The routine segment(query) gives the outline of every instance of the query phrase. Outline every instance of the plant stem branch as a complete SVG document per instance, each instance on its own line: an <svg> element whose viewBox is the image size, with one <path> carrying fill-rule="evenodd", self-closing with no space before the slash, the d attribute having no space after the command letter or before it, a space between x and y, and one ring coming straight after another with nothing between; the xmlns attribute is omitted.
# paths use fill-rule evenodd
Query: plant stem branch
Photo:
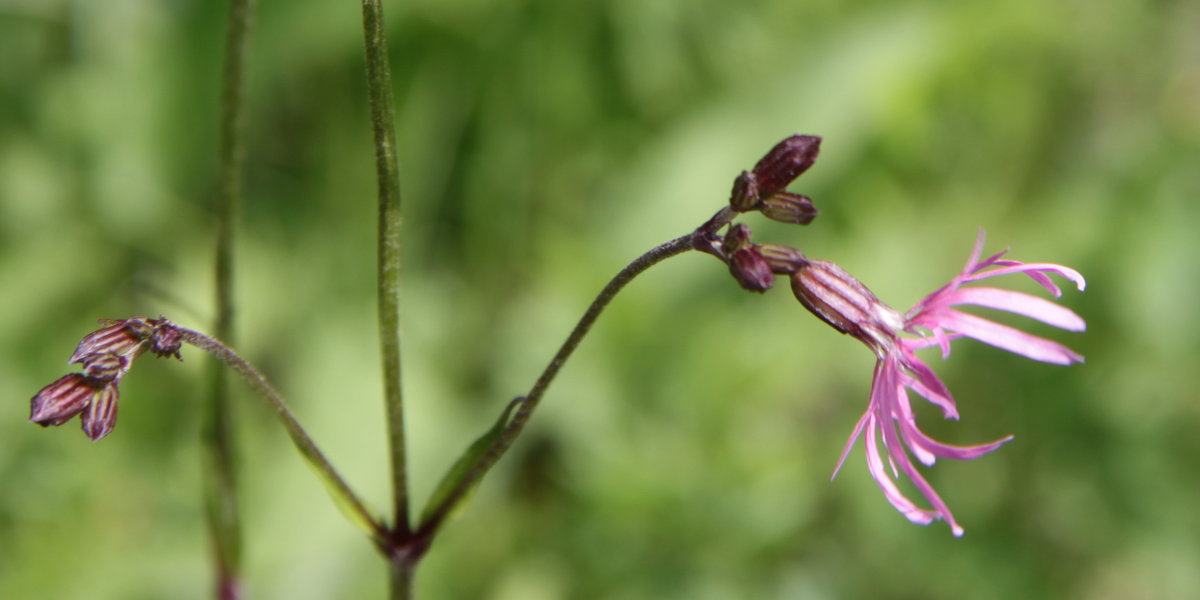
<svg viewBox="0 0 1200 600"><path fill-rule="evenodd" d="M214 355L241 374L254 389L265 398L282 422L289 436L307 462L312 466L335 499L353 521L366 529L378 546L385 547L390 533L380 519L371 513L361 499L355 494L300 424L285 402L282 396L270 383L264 375L220 341L193 330L177 327L182 340Z"/></svg>
<svg viewBox="0 0 1200 600"><path fill-rule="evenodd" d="M215 330L220 338L233 338L233 264L235 227L239 210L242 180L245 63L247 58L254 0L230 0L222 82L219 151L220 181L216 204L216 254L215 258L216 318ZM241 526L238 508L233 439L233 424L225 369L214 363L211 368L211 397L202 418L201 436L206 458L205 470L208 476L204 492L207 518L216 566L215 597L221 600L234 600L240 596Z"/></svg>
<svg viewBox="0 0 1200 600"><path fill-rule="evenodd" d="M378 243L378 315L384 385L384 400L390 453L394 530L397 537L403 539L410 535L404 422L402 392L399 319L401 228L401 202L397 161L391 80L384 32L382 7L379 0L363 0L363 18L365 57L372 126L375 145L379 220Z"/></svg>
<svg viewBox="0 0 1200 600"><path fill-rule="evenodd" d="M639 257L620 271L603 289L594 300L526 395L521 399L515 414L486 452L477 460L468 473L438 507L429 512L429 517L418 527L417 538L431 540L452 510L475 484L484 477L489 470L505 453L521 432L559 371L589 331L602 312L616 295L631 281L640 274L661 261L694 249L697 240L705 235L703 231L698 231L675 239L656 247Z"/></svg>

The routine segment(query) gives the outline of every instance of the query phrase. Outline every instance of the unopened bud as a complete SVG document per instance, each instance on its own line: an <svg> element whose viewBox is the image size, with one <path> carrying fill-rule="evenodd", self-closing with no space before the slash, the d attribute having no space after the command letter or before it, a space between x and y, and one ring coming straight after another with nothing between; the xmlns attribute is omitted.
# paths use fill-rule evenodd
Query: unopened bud
<svg viewBox="0 0 1200 600"><path fill-rule="evenodd" d="M68 362L73 363L80 363L88 356L107 354L113 354L133 358L145 349L145 340L153 333L153 327L143 317L135 317L130 319L117 321L105 320L109 325L91 333L83 338Z"/></svg>
<svg viewBox="0 0 1200 600"><path fill-rule="evenodd" d="M110 383L103 388L93 399L81 415L81 421L82 429L92 441L97 441L110 433L114 428L116 423L119 392L115 383Z"/></svg>
<svg viewBox="0 0 1200 600"><path fill-rule="evenodd" d="M784 245L767 243L758 246L760 253L772 268L773 273L791 275L810 262L799 250Z"/></svg>
<svg viewBox="0 0 1200 600"><path fill-rule="evenodd" d="M61 425L84 410L104 385L104 383L93 380L80 373L75 373L64 376L41 390L31 399L31 408L30 421L44 427Z"/></svg>
<svg viewBox="0 0 1200 600"><path fill-rule="evenodd" d="M125 358L119 355L110 353L101 353L84 356L77 361L84 364L84 375L98 381L112 381L119 378L127 368L129 363Z"/></svg>
<svg viewBox="0 0 1200 600"><path fill-rule="evenodd" d="M731 208L738 212L746 212L758 208L760 201L760 196L757 182L753 174L745 171L743 171L735 180L731 194L730 203Z"/></svg>
<svg viewBox="0 0 1200 600"><path fill-rule="evenodd" d="M805 196L788 192L777 192L762 201L760 208L761 213L772 220L793 224L808 225L819 213L810 198Z"/></svg>
<svg viewBox="0 0 1200 600"><path fill-rule="evenodd" d="M752 174L761 196L770 196L785 189L793 180L813 165L818 155L821 138L817 136L793 135L779 143L755 165Z"/></svg>
<svg viewBox="0 0 1200 600"><path fill-rule="evenodd" d="M729 264L730 272L744 289L761 293L772 287L774 280L774 274L771 266L759 251L757 247L752 246L736 250L729 258Z"/></svg>
<svg viewBox="0 0 1200 600"><path fill-rule="evenodd" d="M739 223L731 226L722 240L721 249L724 254L728 256L741 249L751 246L751 231L750 227L744 224Z"/></svg>
<svg viewBox="0 0 1200 600"><path fill-rule="evenodd" d="M895 310L880 302L876 296L859 281L836 264L824 261L812 261L792 275L792 288L797 299L811 312L842 333L855 337L879 354L886 352L894 342L895 336L903 326L902 318Z"/></svg>

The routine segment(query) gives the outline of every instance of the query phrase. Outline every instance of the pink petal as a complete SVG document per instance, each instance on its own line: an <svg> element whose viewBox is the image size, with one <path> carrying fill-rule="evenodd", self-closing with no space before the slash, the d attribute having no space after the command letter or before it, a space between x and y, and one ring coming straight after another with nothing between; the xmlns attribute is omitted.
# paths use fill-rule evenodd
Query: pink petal
<svg viewBox="0 0 1200 600"><path fill-rule="evenodd" d="M870 409L861 416L852 432L843 450L835 468L830 478L831 482L834 479L842 467L849 453L853 447L871 416Z"/></svg>
<svg viewBox="0 0 1200 600"><path fill-rule="evenodd" d="M959 416L951 394L946 386L926 364L910 352L906 350L904 358L904 365L915 377L908 380L907 385L913 389L924 398L942 409L945 418L958 420Z"/></svg>
<svg viewBox="0 0 1200 600"><path fill-rule="evenodd" d="M1083 331L1087 328L1084 320L1071 310L1045 299L1020 292L988 287L961 288L946 295L949 304L972 304L1011 312L1027 316L1057 327L1072 331Z"/></svg>
<svg viewBox="0 0 1200 600"><path fill-rule="evenodd" d="M869 470L889 502L911 522L923 525L928 525L938 516L934 513L918 507L910 500L903 495L884 469L877 446L876 437L876 423L872 420L867 427L866 447Z"/></svg>
<svg viewBox="0 0 1200 600"><path fill-rule="evenodd" d="M1083 362L1082 356L1059 344L982 318L955 310L947 310L939 319L941 325L983 342L1035 360L1056 364L1068 365L1077 362Z"/></svg>
<svg viewBox="0 0 1200 600"><path fill-rule="evenodd" d="M931 518L939 517L943 519L951 526L953 534L957 537L963 536L963 530L954 519L948 507L933 488L916 469L906 455L902 453L892 453L892 458L899 463L902 470L934 508L934 511L919 509ZM894 427L889 426L882 429L882 434L885 444L895 447L899 446L900 442L897 437Z"/></svg>
<svg viewBox="0 0 1200 600"><path fill-rule="evenodd" d="M1086 281L1079 272L1066 266L1050 263L1022 263L1017 265L1001 267L965 278L964 283L1014 273L1026 273L1048 289L1057 297L1062 294L1057 287L1047 278L1041 272L1055 273L1074 282L1080 292L1086 288Z"/></svg>

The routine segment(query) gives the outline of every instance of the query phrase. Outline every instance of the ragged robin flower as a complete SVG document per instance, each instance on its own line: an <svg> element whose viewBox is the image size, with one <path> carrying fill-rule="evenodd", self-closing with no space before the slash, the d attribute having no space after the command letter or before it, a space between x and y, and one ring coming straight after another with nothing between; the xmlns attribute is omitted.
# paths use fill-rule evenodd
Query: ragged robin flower
<svg viewBox="0 0 1200 600"><path fill-rule="evenodd" d="M947 521L956 537L964 533L945 503L910 460L909 452L928 467L938 458L973 459L993 451L1013 438L1008 437L977 446L954 446L931 439L917 427L908 389L939 407L947 419L959 418L955 402L945 385L914 351L936 345L947 358L953 338L968 337L1035 360L1063 365L1084 361L1080 355L1055 342L957 310L953 306L970 304L1017 313L1069 331L1083 331L1086 323L1075 313L1046 299L1019 292L989 287L962 287L970 283L997 276L1025 273L1057 298L1062 292L1048 275L1053 273L1074 282L1082 292L1086 281L1076 270L1052 263L1023 263L1003 258L1004 252L979 260L984 238L982 230L965 268L948 283L925 298L904 315L883 304L864 285L835 264L811 260L792 275L793 292L805 307L839 331L857 338L873 350L877 357L868 409L855 426L834 471L834 477L864 430L868 469L892 505L914 523L927 524L939 519ZM899 490L893 478L898 478L903 471L933 508L919 507ZM886 453L886 465L879 446L880 440ZM904 337L902 332L922 337Z"/></svg>
<svg viewBox="0 0 1200 600"><path fill-rule="evenodd" d="M84 337L69 360L69 364L82 364L84 372L69 374L40 390L31 400L30 421L43 426L59 426L80 414L83 432L95 442L108 435L115 426L119 394L118 387L120 381L129 370L135 359L147 350L159 356L175 356L178 360L181 343L178 329L165 318L153 319L135 317L124 320L101 320L108 325Z"/></svg>

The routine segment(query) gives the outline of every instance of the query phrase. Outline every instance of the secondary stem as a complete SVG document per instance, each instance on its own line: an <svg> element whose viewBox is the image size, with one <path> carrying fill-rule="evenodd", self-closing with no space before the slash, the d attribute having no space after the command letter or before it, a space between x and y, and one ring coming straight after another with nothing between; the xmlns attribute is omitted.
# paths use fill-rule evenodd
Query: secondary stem
<svg viewBox="0 0 1200 600"><path fill-rule="evenodd" d="M254 4L254 0L231 0L229 11L222 84L219 151L220 167L220 184L216 202L216 255L215 259L216 319L215 329L219 338L233 339L233 268L234 238L241 193L243 144L242 125L244 118L244 75ZM210 401L204 412L201 437L207 460L208 483L204 492L207 516L216 566L215 597L221 600L233 600L240 596L241 529L234 462L232 415L228 393L226 370L215 363L212 367Z"/></svg>
<svg viewBox="0 0 1200 600"><path fill-rule="evenodd" d="M386 546L389 532L380 519L371 513L361 499L355 494L300 424L286 404L282 396L270 383L264 375L220 341L193 330L177 327L183 341L213 354L242 375L252 387L264 397L279 417L293 442L307 462L313 467L339 504L357 524L363 526L374 539L377 545Z"/></svg>
<svg viewBox="0 0 1200 600"><path fill-rule="evenodd" d="M639 257L619 272L603 289L594 300L521 402L512 418L489 448L476 462L455 488L419 527L417 534L418 539L431 540L452 510L472 487L476 484L505 453L522 431L550 384L611 300L634 278L657 263L695 248L698 240L702 240L707 232L702 229L695 232L675 239L656 247Z"/></svg>

